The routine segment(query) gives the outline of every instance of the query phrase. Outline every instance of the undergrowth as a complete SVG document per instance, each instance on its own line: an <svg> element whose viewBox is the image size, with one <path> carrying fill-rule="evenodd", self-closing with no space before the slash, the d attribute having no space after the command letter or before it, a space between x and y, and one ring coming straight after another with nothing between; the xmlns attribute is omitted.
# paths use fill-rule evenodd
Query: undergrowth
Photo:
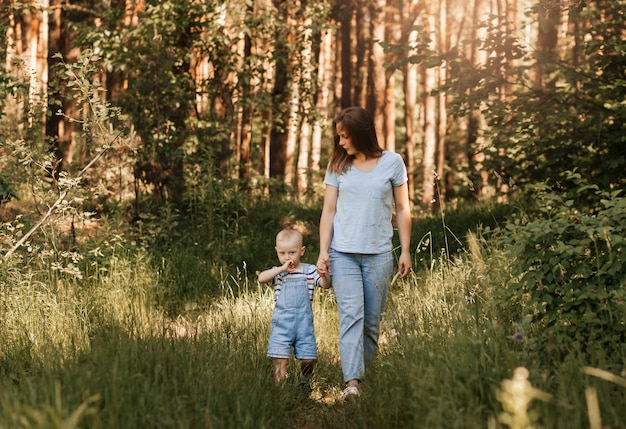
<svg viewBox="0 0 626 429"><path fill-rule="evenodd" d="M270 362L265 356L272 305L271 291L255 283L243 265L222 273L216 290L205 289L210 298L194 294L180 301L176 311L164 303L170 298L169 286L181 280L177 270L159 268L148 250L119 239L86 254L82 264L82 278L44 266L26 271L5 261L1 266L0 335L0 428L101 427L250 427L439 427L443 428L506 427L526 418L533 427L569 428L587 427L593 391L604 426L619 427L624 404L623 375L618 371L598 373L585 368L607 369L593 364L616 359L598 349L593 357L574 353L559 363L535 347L542 337L530 324L518 302L508 305L499 298L503 287L513 284L517 277L507 255L478 233L466 236L467 248L453 259L437 258L431 269L415 270L407 279L394 281L384 317L380 354L363 384L363 395L355 404L337 401L342 386L337 343L337 313L332 291L318 291L314 303L319 359L311 396L302 395L293 377L279 387L273 383ZM200 278L203 273L192 273L193 266L187 266L190 278ZM525 407L512 407L521 399Z"/></svg>

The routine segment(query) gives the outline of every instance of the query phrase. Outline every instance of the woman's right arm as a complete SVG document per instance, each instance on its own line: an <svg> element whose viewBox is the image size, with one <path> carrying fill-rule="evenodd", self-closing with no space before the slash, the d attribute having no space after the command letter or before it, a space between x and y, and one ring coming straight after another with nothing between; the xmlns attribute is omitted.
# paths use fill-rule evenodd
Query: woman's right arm
<svg viewBox="0 0 626 429"><path fill-rule="evenodd" d="M329 262L329 255L330 245L333 233L333 225L337 202L338 192L338 188L326 184L325 189L324 203L320 221L319 231L320 243L320 251L317 263L316 265L320 276L325 277L328 272Z"/></svg>

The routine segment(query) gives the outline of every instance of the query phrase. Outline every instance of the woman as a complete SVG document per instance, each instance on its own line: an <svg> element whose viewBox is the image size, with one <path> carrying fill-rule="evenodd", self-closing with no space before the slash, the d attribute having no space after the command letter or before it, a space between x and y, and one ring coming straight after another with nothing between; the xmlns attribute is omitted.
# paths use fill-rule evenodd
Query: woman
<svg viewBox="0 0 626 429"><path fill-rule="evenodd" d="M348 107L340 112L334 121L334 146L325 177L325 191L324 204L320 222L320 254L316 265L321 276L331 275L339 312L339 348L345 385L341 399L360 394L359 382L363 378L366 366L374 359L378 346L381 319L393 270L392 239L393 235L392 212L395 204L396 221L402 251L398 261L399 276L405 277L411 269L410 245L411 221L406 168L402 159L398 154L383 150L378 143L373 119L367 111L359 107Z"/></svg>

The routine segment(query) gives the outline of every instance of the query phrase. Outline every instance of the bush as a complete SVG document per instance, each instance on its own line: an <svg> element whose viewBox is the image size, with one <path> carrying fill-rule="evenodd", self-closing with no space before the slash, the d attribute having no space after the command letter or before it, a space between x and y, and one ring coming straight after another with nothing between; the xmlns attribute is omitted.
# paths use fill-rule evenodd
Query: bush
<svg viewBox="0 0 626 429"><path fill-rule="evenodd" d="M572 352L592 355L594 350L604 350L620 362L623 357L623 344L626 338L625 312L626 304L626 292L624 288L626 273L623 250L626 234L626 198L620 196L620 191L607 192L599 190L597 186L585 184L577 172L567 172L566 184L575 184L562 193L544 184L533 187L539 210L534 219L518 217L508 225L497 241L508 250L514 263L518 280L510 285L504 292L504 301L522 302L533 315L538 345L554 353L559 360ZM576 202L588 197L594 195L595 205L578 207Z"/></svg>

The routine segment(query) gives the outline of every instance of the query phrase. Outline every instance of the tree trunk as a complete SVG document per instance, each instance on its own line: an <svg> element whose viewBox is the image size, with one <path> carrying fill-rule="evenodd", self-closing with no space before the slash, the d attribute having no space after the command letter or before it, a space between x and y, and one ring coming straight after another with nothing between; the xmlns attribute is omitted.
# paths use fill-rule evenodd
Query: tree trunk
<svg viewBox="0 0 626 429"><path fill-rule="evenodd" d="M45 115L47 104L48 64L47 66L49 29L48 22L48 14L42 12L48 10L48 0L36 0L25 6L18 12L10 13L9 18L11 25L6 31L7 43L7 47L6 70L13 70L18 75L28 79L28 95L24 105L27 110L26 114L29 127L37 130L42 139L45 135ZM23 63L15 60L23 58ZM26 69L21 70L22 66Z"/></svg>
<svg viewBox="0 0 626 429"><path fill-rule="evenodd" d="M535 69L535 85L538 87L543 87L545 83L545 76L550 70L550 65L555 59L555 52L558 40L558 29L560 21L560 0L554 0L547 4L544 2L539 5L538 20L538 29L537 42L538 58Z"/></svg>
<svg viewBox="0 0 626 429"><path fill-rule="evenodd" d="M284 116L278 114L278 107L284 105L288 102L287 90L288 86L288 59L287 34L286 29L281 26L275 37L276 43L274 51L274 61L275 66L274 75L274 87L272 93L272 97L275 103L274 108L276 112L272 115L274 119L274 123L272 127L270 141L270 176L275 177L284 176L286 172L287 154L287 134L286 132L287 120ZM274 4L281 15L281 21L288 19L288 13L283 10L283 6L284 0L274 0Z"/></svg>
<svg viewBox="0 0 626 429"><path fill-rule="evenodd" d="M322 35L319 54L317 79L318 83L318 90L316 104L316 113L313 125L313 130L311 148L311 161L312 183L313 186L317 185L321 178L320 174L321 151L324 128L329 112L330 90L329 86L332 81L332 68L334 63L332 55L333 51L332 47L335 41L336 32L326 31Z"/></svg>
<svg viewBox="0 0 626 429"><path fill-rule="evenodd" d="M405 148L405 156L408 173L408 179L409 195L413 196L415 189L415 173L416 169L415 154L415 150L417 135L415 131L416 115L416 107L418 79L418 66L415 64L407 63L404 68L404 116L406 133ZM410 36L409 40L413 40L415 36L416 32L412 31L413 36Z"/></svg>
<svg viewBox="0 0 626 429"><path fill-rule="evenodd" d="M63 88L53 88L54 92L50 95L48 107L51 115L46 122L46 135L54 145L55 158L59 164L59 170L68 170L73 163L77 143L74 138L74 121L68 120L76 115L76 104L75 99L66 95ZM50 31L48 64L50 72L50 81L54 82L56 78L55 67L61 60L52 57L59 52L67 62L75 61L76 57L70 57L67 49L71 44L69 34L63 29L62 14L62 0L53 0L50 16ZM57 102L61 102L61 110L59 108ZM59 109L63 115L58 114Z"/></svg>
<svg viewBox="0 0 626 429"><path fill-rule="evenodd" d="M356 75L354 85L353 104L358 106L365 107L367 102L368 90L368 62L369 52L371 48L371 28L369 24L370 20L370 10L368 6L368 0L360 0L356 12L356 43L355 41L356 48L355 52L356 60Z"/></svg>
<svg viewBox="0 0 626 429"><path fill-rule="evenodd" d="M273 128L270 124L272 123L272 112L268 110L263 112L263 119L262 136L261 134L262 142L262 152L263 176L268 180L271 176L271 166L272 168L271 159L272 137L272 132ZM270 190L268 181L264 191L267 195Z"/></svg>
<svg viewBox="0 0 626 429"><path fill-rule="evenodd" d="M285 141L285 162L284 183L290 187L294 186L294 179L295 155L297 144L299 124L298 120L299 118L298 112L299 110L299 95L300 91L298 79L293 79L290 86L289 105L288 117L286 126L287 130Z"/></svg>
<svg viewBox="0 0 626 429"><path fill-rule="evenodd" d="M504 161L507 156L507 147L501 147L498 152L498 157L500 161L500 167L496 174L495 190L497 195L497 201L503 203L508 200L509 184L507 173L504 167ZM500 90L501 94L501 100L504 104L508 104L511 100L513 87L507 74L506 70L517 69L517 60L513 55L511 49L505 49L503 64L505 68L502 72L502 82ZM518 25L517 20L517 0L510 0L505 2L504 7L505 9L502 15L505 18L504 33L505 40L509 40L517 34L517 29Z"/></svg>
<svg viewBox="0 0 626 429"><path fill-rule="evenodd" d="M383 142L386 150L395 152L396 148L395 132L396 128L395 123L396 119L395 104L395 74L389 73L386 82L386 87L384 103L384 138Z"/></svg>
<svg viewBox="0 0 626 429"><path fill-rule="evenodd" d="M385 71L385 97L384 120L384 147L390 151L396 151L396 102L395 97L396 73L396 66L384 67ZM399 45L404 41L402 24L403 18L398 1L389 0L385 8L384 13L386 25L385 34L385 42L393 45ZM392 52L385 53L385 63L393 64L399 61L400 57Z"/></svg>
<svg viewBox="0 0 626 429"><path fill-rule="evenodd" d="M273 130L273 109L266 107L262 109L261 116L261 166L263 178L269 179L271 175L271 153ZM264 61L264 75L261 82L261 91L266 94L272 93L272 78L275 74L276 63L272 61L269 58ZM264 194L269 194L270 190L269 185L269 180L267 180L264 190Z"/></svg>
<svg viewBox="0 0 626 429"><path fill-rule="evenodd" d="M241 109L239 148L238 152L239 156L239 177L245 184L249 181L251 173L251 167L252 115L251 96L250 79L244 79L241 83L241 89L242 97L240 111ZM248 69L251 55L251 48L252 42L249 34L245 34L243 38L244 42L243 57L244 70L243 73L250 73ZM252 14L252 7L249 6L250 11Z"/></svg>
<svg viewBox="0 0 626 429"><path fill-rule="evenodd" d="M403 68L404 90L404 122L406 131L405 138L405 160L408 172L408 182L409 194L412 201L415 191L416 158L415 157L418 134L416 131L417 115L417 97L419 80L418 65L414 61L408 60ZM419 21L419 16L422 3L420 0L411 0L403 4L402 16L407 18L402 29L401 42L410 48L405 55L409 58L418 55L419 52L417 48L418 34L416 27Z"/></svg>
<svg viewBox="0 0 626 429"><path fill-rule="evenodd" d="M377 134L378 141L381 146L385 146L385 104L387 87L386 83L385 60L385 55L381 42L385 42L385 10L386 0L375 0L373 3L373 10L371 15L372 35L371 62L370 69L371 79L373 86L372 100L368 107L373 116Z"/></svg>
<svg viewBox="0 0 626 429"><path fill-rule="evenodd" d="M423 67L423 74L424 96L423 100L424 122L424 138L422 162L422 195L421 202L424 207L430 206L434 199L434 190L433 175L435 171L436 164L435 160L437 145L436 130L436 97L431 93L435 88L437 77L436 69L431 67ZM426 12L426 20L424 28L426 34L433 34L435 27L435 21L436 17L429 6ZM435 50L434 42L435 38L433 36L430 49Z"/></svg>
<svg viewBox="0 0 626 429"><path fill-rule="evenodd" d="M353 9L352 2L348 2L341 5L340 14L340 27L341 41L340 45L341 51L341 89L340 102L341 108L349 107L352 103L351 91L353 86L352 77L352 62L351 58L352 52L352 29Z"/></svg>
<svg viewBox="0 0 626 429"><path fill-rule="evenodd" d="M481 106L479 104L470 112L467 124L467 144L469 171L468 179L472 185L471 190L473 198L477 199L481 197L486 187L486 178L484 175L483 167L484 155L483 151L484 145L484 139L481 126L484 120L480 110ZM485 65L487 61L487 54L479 48L479 40L486 38L486 31L484 27L480 26L483 10L484 0L474 0L473 10L472 33L474 37L472 42L469 46L470 52L469 51L470 64L477 66L480 64Z"/></svg>
<svg viewBox="0 0 626 429"><path fill-rule="evenodd" d="M582 24L580 14L583 7L583 2L578 2L570 6L568 17L568 33L570 36L570 56L572 65L575 67L581 64L583 52L581 52L581 48L583 41ZM577 82L573 84L578 88L578 84Z"/></svg>
<svg viewBox="0 0 626 429"><path fill-rule="evenodd" d="M288 56L288 73L290 81L287 96L288 111L286 124L285 157L285 165L284 182L290 187L295 187L294 179L296 164L296 160L295 156L297 147L300 115L299 116L300 106L301 89L300 87L302 64L300 64L300 59L297 54L291 53ZM289 33L289 39L294 46L301 37L302 32L302 24L296 20L294 10L299 9L301 3L297 2L290 5L295 9L288 8L287 18ZM295 47L291 46L291 51Z"/></svg>
<svg viewBox="0 0 626 429"><path fill-rule="evenodd" d="M309 182L309 159L311 143L311 122L312 98L313 84L312 86L313 73L312 69L313 65L312 56L313 44L312 20L305 11L305 16L308 16L304 20L302 34L303 44L300 59L300 71L302 86L299 97L301 106L301 122L299 144L299 151L297 167L297 181L296 185L299 197L302 197L308 188Z"/></svg>
<svg viewBox="0 0 626 429"><path fill-rule="evenodd" d="M445 91L440 91L437 99L438 109L438 128L437 137L438 141L437 150L437 163L436 170L439 181L439 198L443 200L447 192L446 188L445 171L446 148L447 126L447 100ZM439 0L438 17L438 30L437 37L439 54L445 54L448 50L447 43L447 0ZM442 59L442 63L437 68L437 84L440 88L444 86L446 82L446 61Z"/></svg>

